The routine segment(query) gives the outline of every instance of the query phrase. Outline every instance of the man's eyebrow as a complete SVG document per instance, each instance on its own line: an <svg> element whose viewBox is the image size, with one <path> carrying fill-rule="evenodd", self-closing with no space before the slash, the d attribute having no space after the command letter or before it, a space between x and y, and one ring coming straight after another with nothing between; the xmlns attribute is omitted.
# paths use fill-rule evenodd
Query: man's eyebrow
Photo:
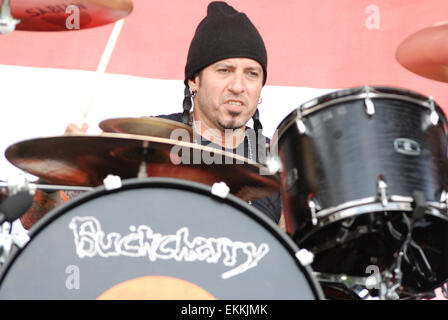
<svg viewBox="0 0 448 320"><path fill-rule="evenodd" d="M223 67L228 68L234 68L234 66L233 65L229 63L220 62L215 65L216 68L221 68Z"/></svg>
<svg viewBox="0 0 448 320"><path fill-rule="evenodd" d="M216 62L215 68L236 68L235 65L231 64L232 63L219 62L217 64ZM249 67L245 67L244 70L249 71L255 71L262 72L262 68L259 66L247 66Z"/></svg>
<svg viewBox="0 0 448 320"><path fill-rule="evenodd" d="M262 70L262 68L258 66L252 66L245 68L246 70L255 71L261 72Z"/></svg>

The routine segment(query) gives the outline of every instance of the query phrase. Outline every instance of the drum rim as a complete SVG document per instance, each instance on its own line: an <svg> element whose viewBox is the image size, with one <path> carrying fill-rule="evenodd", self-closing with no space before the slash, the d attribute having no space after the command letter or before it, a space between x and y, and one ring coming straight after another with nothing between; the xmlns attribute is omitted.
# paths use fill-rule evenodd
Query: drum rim
<svg viewBox="0 0 448 320"><path fill-rule="evenodd" d="M246 214L255 221L275 238L289 253L307 281L316 300L326 300L319 282L315 276L313 271L310 265L303 265L296 255L300 249L295 242L272 221L257 209L251 206L243 200L229 193L224 199L211 193L211 187L207 185L192 181L174 178L156 177L148 178L134 178L122 180L122 187L109 190L103 185L96 187L91 190L84 193L50 211L31 227L28 233L30 240L21 248L14 244L13 249L10 255L4 264L0 269L0 289L4 279L7 275L9 270L17 258L26 248L36 235L43 231L45 227L68 211L94 199L121 191L151 187L152 188L162 187L199 193L220 200Z"/></svg>
<svg viewBox="0 0 448 320"><path fill-rule="evenodd" d="M376 212L405 211L409 212L413 211L412 205L414 201L412 197L407 196L391 195L386 205L384 205L375 197L368 197L346 202L332 207L326 208L316 212L316 215L318 220L319 227L324 227L330 224L344 219L349 218L370 212ZM433 201L428 201L428 209L425 213L448 222L448 217L447 205L441 202ZM447 213L443 215L442 210L447 211ZM348 212L354 212L351 214Z"/></svg>
<svg viewBox="0 0 448 320"><path fill-rule="evenodd" d="M316 97L303 103L288 114L280 123L277 127L273 138L271 142L271 148L275 148L285 133L297 119L298 116L305 117L330 106L340 102L357 100L366 98L367 94L365 90L366 87L372 90L368 94L369 98L373 99L384 98L393 98L397 100L405 101L413 103L425 108L430 108L428 102L431 98L411 90L398 87L382 86L360 86L338 90ZM434 103L434 107L438 114L442 117L443 121L447 126L448 122L445 114L443 110L436 101L432 100Z"/></svg>

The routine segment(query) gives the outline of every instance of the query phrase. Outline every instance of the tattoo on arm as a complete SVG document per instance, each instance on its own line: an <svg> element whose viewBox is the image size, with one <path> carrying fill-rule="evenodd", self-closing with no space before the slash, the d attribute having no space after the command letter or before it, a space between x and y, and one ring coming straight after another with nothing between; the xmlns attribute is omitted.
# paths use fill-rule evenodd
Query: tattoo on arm
<svg viewBox="0 0 448 320"><path fill-rule="evenodd" d="M76 191L61 191L49 194L46 193L40 190L37 190L33 200L33 202L29 210L23 215L20 218L22 224L25 229L29 229L33 225L40 219L50 211L65 202L75 197L82 192Z"/></svg>

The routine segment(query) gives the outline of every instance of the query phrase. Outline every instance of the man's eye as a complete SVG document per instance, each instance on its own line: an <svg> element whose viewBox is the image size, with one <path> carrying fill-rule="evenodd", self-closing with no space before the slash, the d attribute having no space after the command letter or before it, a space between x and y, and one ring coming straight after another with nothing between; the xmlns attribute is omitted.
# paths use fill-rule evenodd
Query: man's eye
<svg viewBox="0 0 448 320"><path fill-rule="evenodd" d="M257 72L249 72L249 75L252 77L258 77L259 75L259 73Z"/></svg>
<svg viewBox="0 0 448 320"><path fill-rule="evenodd" d="M227 73L228 71L228 69L218 69L218 72L221 73Z"/></svg>

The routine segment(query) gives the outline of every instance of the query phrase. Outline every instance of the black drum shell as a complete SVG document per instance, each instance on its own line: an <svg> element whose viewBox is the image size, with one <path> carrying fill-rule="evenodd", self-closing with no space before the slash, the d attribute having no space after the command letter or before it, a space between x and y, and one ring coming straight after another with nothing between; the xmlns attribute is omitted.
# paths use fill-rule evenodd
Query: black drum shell
<svg viewBox="0 0 448 320"><path fill-rule="evenodd" d="M423 191L428 201L439 201L442 190L446 189L447 175L446 138L442 122L435 126L430 126L424 131L422 127L427 123L428 111L419 106L413 106L406 102L397 100L375 99L375 114L371 116L366 114L364 100L355 100L318 111L307 116L304 121L310 133L304 135L299 133L297 127L293 125L279 138L278 151L282 164L283 198L291 232L302 232L302 223L311 219L308 208L308 197L311 193L317 200L322 209L333 207L350 201L377 196L377 177L383 177L387 183L389 195L411 196L414 191ZM400 153L394 149L394 140L404 138L415 141L420 145L421 153L417 156ZM294 184L289 183L295 169L297 172Z"/></svg>
<svg viewBox="0 0 448 320"><path fill-rule="evenodd" d="M231 195L223 198L212 195L210 187L197 183L176 179L158 178L124 180L122 188L111 190L99 187L72 200L48 214L30 230L31 241L22 249L17 251L9 258L0 275L0 299L94 299L118 283L147 276L165 276L184 280L203 288L217 299L323 299L321 289L309 266L303 267L294 255L299 250L295 244L261 213L243 201ZM181 228L189 230L187 240L201 241L226 239L236 244L253 242L257 246L260 242L269 245L269 252L252 268L223 280L221 274L232 267L222 265L222 258L214 263L197 260L192 255L192 261L168 259L150 259L146 257L114 256L102 257L97 254L91 257L81 257L76 253L77 245L69 223L78 216L99 222L106 235L114 233L125 234L134 232L138 226L149 226L155 233L174 236ZM79 266L81 283L80 290L69 290L64 287L67 275L64 268L71 265Z"/></svg>
<svg viewBox="0 0 448 320"><path fill-rule="evenodd" d="M379 97L371 98L375 109L372 115L367 114L365 97L358 96L363 93L363 88L343 90L323 96L311 103L304 104L286 117L278 127L278 140L272 141L271 148L276 147L281 165L281 188L285 220L288 233L293 237L300 247L308 248L329 236L332 232L336 233L340 227L339 223L324 226L312 224L312 216L308 202L312 197L321 209L330 209L346 203L355 202L359 200L377 196L377 183L380 176L387 184L387 194L408 197L412 197L414 191L423 192L427 201L440 202L442 192L447 189L448 173L446 127L446 118L439 106L435 103L435 109L439 117L437 125L430 124L431 109L422 105L426 98L418 94L396 88L372 87ZM431 289L448 277L448 258L447 237L443 234L448 232L445 220L429 217L436 223L442 225L426 231L438 231L437 239L441 257L437 267L439 276L437 283L425 284L424 289ZM407 139L418 144L419 154L405 154L396 149L395 141ZM306 128L306 133L300 133L296 121L300 116ZM318 256L313 265L315 271L321 271L325 267L319 264L320 260ZM333 270L342 273L351 270L335 269L335 260L333 260ZM371 213L369 218L375 219L375 214ZM320 108L324 104L328 105Z"/></svg>

